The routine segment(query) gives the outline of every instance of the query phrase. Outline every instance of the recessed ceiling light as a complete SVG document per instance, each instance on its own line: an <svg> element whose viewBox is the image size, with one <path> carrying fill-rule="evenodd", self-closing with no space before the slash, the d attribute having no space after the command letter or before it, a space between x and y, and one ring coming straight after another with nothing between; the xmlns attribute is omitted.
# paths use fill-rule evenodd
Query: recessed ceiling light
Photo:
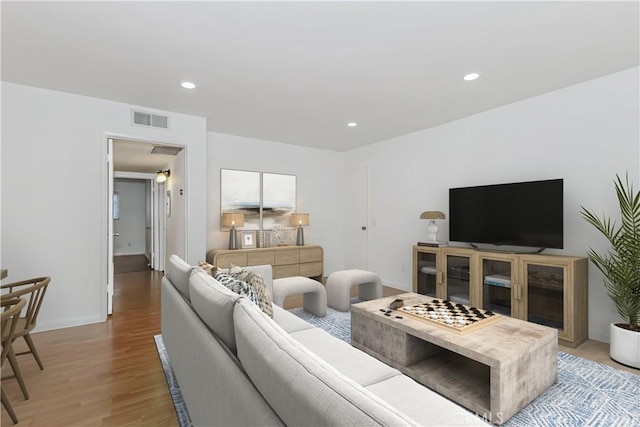
<svg viewBox="0 0 640 427"><path fill-rule="evenodd" d="M348 125L346 126L351 127L356 127L358 124L355 122L350 122L346 124Z"/></svg>
<svg viewBox="0 0 640 427"><path fill-rule="evenodd" d="M469 81L477 79L479 76L479 74L477 73L471 73L464 76L464 80Z"/></svg>
<svg viewBox="0 0 640 427"><path fill-rule="evenodd" d="M191 82L185 82L187 81L183 82L182 81L181 86L184 88L189 89L193 89L197 86L195 84Z"/></svg>

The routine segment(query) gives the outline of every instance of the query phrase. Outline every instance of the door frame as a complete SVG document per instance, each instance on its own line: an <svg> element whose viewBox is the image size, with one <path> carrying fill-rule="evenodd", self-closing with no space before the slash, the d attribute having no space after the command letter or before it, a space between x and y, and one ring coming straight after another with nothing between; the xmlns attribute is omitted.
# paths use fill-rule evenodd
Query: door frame
<svg viewBox="0 0 640 427"><path fill-rule="evenodd" d="M102 288L101 295L106 297L106 301L102 304L102 309L107 311L102 316L104 319L108 315L112 314L113 308L114 280L114 264L113 259L114 253L113 236L114 238L113 207L114 181L113 151L114 149L114 138L107 137L106 144L106 165L107 171L106 190L106 194L103 198L107 205L106 208L107 215L106 222L106 245L107 249L106 260L106 296ZM105 208L101 211L105 212Z"/></svg>
<svg viewBox="0 0 640 427"><path fill-rule="evenodd" d="M101 280L98 288L100 303L101 318L106 320L112 311L114 277L113 270L113 222L112 201L114 173L113 168L113 140L124 140L156 145L182 146L185 151L187 147L181 144L142 138L136 136L105 131L102 138L101 151L101 163L103 179L101 193L102 207L101 211L102 223L100 234L102 235L101 274ZM162 220L166 220L163 209L166 191L164 189L165 185L161 184L157 191L164 195L156 199L162 200L162 205L158 209ZM185 241L188 234L188 212L185 207L184 227L185 231ZM160 271L164 271L164 253L160 253ZM185 181L188 169L188 163L185 155L184 161ZM161 233L165 235L165 227L162 227Z"/></svg>

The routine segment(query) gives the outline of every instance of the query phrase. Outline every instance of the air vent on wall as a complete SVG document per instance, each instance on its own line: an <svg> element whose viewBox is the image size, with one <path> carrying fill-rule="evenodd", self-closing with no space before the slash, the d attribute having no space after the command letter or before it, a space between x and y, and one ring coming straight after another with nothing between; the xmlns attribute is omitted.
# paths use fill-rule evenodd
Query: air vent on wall
<svg viewBox="0 0 640 427"><path fill-rule="evenodd" d="M182 149L182 147L168 146L156 146L154 145L150 152L152 154L159 154L176 156Z"/></svg>
<svg viewBox="0 0 640 427"><path fill-rule="evenodd" d="M159 128L168 129L169 125L169 117L138 111L132 110L133 116L133 123L138 125L154 127Z"/></svg>

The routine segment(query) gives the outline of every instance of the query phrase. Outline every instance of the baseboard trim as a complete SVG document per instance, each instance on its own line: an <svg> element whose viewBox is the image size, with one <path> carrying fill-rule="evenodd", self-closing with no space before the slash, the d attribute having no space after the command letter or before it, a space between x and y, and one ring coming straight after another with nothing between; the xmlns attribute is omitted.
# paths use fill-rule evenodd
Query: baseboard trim
<svg viewBox="0 0 640 427"><path fill-rule="evenodd" d="M104 322L105 320L98 316L92 316L90 317L86 317L70 319L63 320L57 321L43 321L39 320L37 325L34 329L34 333L66 328L91 324Z"/></svg>
<svg viewBox="0 0 640 427"><path fill-rule="evenodd" d="M403 283L401 283L385 280L387 279L382 278L382 284L385 286L389 287L406 292L412 292L411 287L410 285L408 290L406 290L407 285Z"/></svg>

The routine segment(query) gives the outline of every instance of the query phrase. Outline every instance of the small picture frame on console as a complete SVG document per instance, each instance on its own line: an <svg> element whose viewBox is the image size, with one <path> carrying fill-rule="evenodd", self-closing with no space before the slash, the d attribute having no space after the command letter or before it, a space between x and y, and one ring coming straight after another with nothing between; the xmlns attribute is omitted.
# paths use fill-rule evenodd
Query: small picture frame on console
<svg viewBox="0 0 640 427"><path fill-rule="evenodd" d="M256 248L256 231L254 230L242 230L244 231L240 231L241 235L241 240L240 238L242 250L243 249L254 248Z"/></svg>

